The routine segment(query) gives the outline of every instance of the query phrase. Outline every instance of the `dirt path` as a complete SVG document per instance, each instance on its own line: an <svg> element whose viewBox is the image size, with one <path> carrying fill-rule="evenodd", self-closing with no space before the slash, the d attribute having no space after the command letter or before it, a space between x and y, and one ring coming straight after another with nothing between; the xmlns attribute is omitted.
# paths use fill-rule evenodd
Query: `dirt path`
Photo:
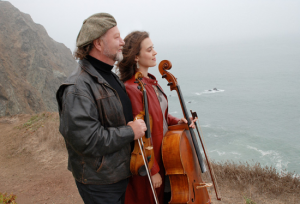
<svg viewBox="0 0 300 204"><path fill-rule="evenodd" d="M66 168L67 163L66 161L67 153L64 149L55 151L41 148L42 144L38 144L34 139L41 131L37 131L32 133L23 129L15 128L26 123L33 116L27 115L21 115L13 117L6 117L0 118L0 139L1 143L0 154L0 192L4 193L5 192L17 195L17 203L20 204L47 203L64 204L68 203L81 204L83 203L79 195L73 178L70 172ZM54 113L53 118L57 117Z"/></svg>

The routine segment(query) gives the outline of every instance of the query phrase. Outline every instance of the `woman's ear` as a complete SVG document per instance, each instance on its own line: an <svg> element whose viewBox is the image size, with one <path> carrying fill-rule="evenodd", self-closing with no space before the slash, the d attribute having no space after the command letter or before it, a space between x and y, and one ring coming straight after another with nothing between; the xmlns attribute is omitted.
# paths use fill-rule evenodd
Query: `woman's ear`
<svg viewBox="0 0 300 204"><path fill-rule="evenodd" d="M138 62L139 60L139 58L136 54L135 59L135 61Z"/></svg>

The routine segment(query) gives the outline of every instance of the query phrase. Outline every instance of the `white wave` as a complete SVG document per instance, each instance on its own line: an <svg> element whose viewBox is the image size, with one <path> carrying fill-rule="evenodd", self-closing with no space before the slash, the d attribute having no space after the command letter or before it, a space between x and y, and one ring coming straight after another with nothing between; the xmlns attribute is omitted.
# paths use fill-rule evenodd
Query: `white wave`
<svg viewBox="0 0 300 204"><path fill-rule="evenodd" d="M242 155L240 153L236 152L229 152L232 154L237 155Z"/></svg>
<svg viewBox="0 0 300 204"><path fill-rule="evenodd" d="M250 149L256 150L257 152L261 153L262 156L271 155L278 156L279 154L279 153L273 150L264 151L259 149L258 148L247 145L247 148Z"/></svg>
<svg viewBox="0 0 300 204"><path fill-rule="evenodd" d="M279 152L272 150L265 151L258 149L258 148L247 145L248 150L249 149L252 149L258 152L263 156L260 157L266 157L274 164L276 169L281 173L285 173L288 171L284 171L288 168L288 164L291 162L283 160L282 156L279 153Z"/></svg>
<svg viewBox="0 0 300 204"><path fill-rule="evenodd" d="M213 150L209 152L213 153L211 152L217 152L219 156L225 155L227 153L223 151L223 152L217 150Z"/></svg>

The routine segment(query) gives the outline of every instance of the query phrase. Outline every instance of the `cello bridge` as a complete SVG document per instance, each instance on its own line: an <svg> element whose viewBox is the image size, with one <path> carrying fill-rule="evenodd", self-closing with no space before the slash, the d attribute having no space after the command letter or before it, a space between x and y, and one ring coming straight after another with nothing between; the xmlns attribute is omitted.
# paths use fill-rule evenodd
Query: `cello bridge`
<svg viewBox="0 0 300 204"><path fill-rule="evenodd" d="M199 183L201 184L196 184L196 189L198 189L210 187L214 184L210 183Z"/></svg>

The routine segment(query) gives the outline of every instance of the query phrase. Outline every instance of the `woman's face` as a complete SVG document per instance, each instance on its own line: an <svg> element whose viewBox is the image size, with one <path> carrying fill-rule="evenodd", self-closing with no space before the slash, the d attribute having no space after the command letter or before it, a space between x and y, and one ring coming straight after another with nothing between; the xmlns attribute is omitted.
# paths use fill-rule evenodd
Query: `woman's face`
<svg viewBox="0 0 300 204"><path fill-rule="evenodd" d="M150 38L145 38L141 43L141 48L140 53L135 59L139 64L140 68L144 68L153 67L156 65L156 59L155 55L158 53L154 50L153 44Z"/></svg>

